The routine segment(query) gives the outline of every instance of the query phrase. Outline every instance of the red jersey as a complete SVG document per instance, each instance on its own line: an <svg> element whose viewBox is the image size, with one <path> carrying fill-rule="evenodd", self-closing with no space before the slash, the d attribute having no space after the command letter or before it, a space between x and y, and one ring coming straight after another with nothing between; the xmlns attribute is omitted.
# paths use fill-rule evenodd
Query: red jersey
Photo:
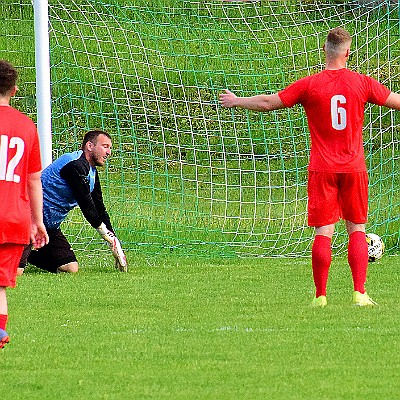
<svg viewBox="0 0 400 400"><path fill-rule="evenodd" d="M366 103L372 103L382 106L390 95L390 90L371 77L344 68L337 70L324 70L319 73L300 79L278 93L281 100L286 107L291 107L296 104L300 104L304 107L307 117L311 140L310 162L308 167L309 171L334 172L361 172L366 171L362 132L364 120L364 111Z"/></svg>
<svg viewBox="0 0 400 400"><path fill-rule="evenodd" d="M40 152L38 136L35 124L26 116L17 110L9 106L0 106L0 243L28 244L30 240L31 214L30 205L27 188L28 174L39 172L41 168Z"/></svg>

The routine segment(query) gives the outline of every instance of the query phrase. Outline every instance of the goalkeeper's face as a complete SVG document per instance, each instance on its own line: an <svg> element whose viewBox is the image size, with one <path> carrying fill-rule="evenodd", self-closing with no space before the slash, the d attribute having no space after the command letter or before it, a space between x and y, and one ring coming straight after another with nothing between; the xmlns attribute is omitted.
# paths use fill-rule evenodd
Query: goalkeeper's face
<svg viewBox="0 0 400 400"><path fill-rule="evenodd" d="M88 151L89 149L88 158L89 163L93 166L103 166L105 163L107 158L111 155L112 143L108 137L104 135L99 135L95 143L92 142L88 142Z"/></svg>

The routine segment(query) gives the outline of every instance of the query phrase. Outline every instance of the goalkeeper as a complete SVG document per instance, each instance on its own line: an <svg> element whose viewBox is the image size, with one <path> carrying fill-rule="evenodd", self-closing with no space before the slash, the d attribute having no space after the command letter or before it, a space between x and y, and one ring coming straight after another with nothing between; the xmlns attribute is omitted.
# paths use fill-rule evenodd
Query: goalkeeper
<svg viewBox="0 0 400 400"><path fill-rule="evenodd" d="M21 259L18 274L22 274L27 262L37 267L53 273L60 272L76 273L79 268L76 256L70 244L59 227L71 210L78 205L87 220L98 232L108 244L116 261L116 268L123 272L127 272L127 262L119 241L115 235L108 214L104 205L97 167L105 164L106 160L111 154L112 143L110 135L106 132L97 130L87 132L83 140L81 150L64 154L42 171L43 199L43 214L44 224L49 234L49 243L38 250L31 250L31 246L26 247Z"/></svg>

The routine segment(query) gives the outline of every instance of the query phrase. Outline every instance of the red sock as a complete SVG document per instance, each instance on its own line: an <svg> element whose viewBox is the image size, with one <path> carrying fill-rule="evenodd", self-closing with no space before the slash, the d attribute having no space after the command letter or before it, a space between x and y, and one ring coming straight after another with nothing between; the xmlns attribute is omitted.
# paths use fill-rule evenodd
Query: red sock
<svg viewBox="0 0 400 400"><path fill-rule="evenodd" d="M365 291L365 285L367 272L368 262L368 246L366 240L365 233L361 231L356 231L351 234L349 238L348 249L348 260L352 275L354 286L354 290L364 294Z"/></svg>
<svg viewBox="0 0 400 400"><path fill-rule="evenodd" d="M327 283L329 270L331 263L332 256L331 245L331 240L329 237L321 235L316 235L314 241L312 248L312 263L313 277L316 289L316 298L322 295L326 297Z"/></svg>
<svg viewBox="0 0 400 400"><path fill-rule="evenodd" d="M0 314L0 329L1 329L5 330L6 328L8 317L8 315Z"/></svg>

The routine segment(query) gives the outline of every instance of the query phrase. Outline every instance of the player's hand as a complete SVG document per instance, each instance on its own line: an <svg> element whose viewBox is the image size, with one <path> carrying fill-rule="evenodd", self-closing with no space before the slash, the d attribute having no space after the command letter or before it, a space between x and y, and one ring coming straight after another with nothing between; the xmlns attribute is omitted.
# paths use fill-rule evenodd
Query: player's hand
<svg viewBox="0 0 400 400"><path fill-rule="evenodd" d="M31 243L34 249L38 249L42 247L47 244L48 244L49 240L49 239L45 226L42 224L31 224L31 236L30 234Z"/></svg>
<svg viewBox="0 0 400 400"><path fill-rule="evenodd" d="M103 222L96 230L97 230L104 240L108 242L109 246L116 261L116 268L123 272L127 272L127 262L126 257L122 249L120 242L117 238L114 233L107 228Z"/></svg>
<svg viewBox="0 0 400 400"><path fill-rule="evenodd" d="M126 257L123 251L119 241L116 237L115 239L115 247L112 251L112 253L115 259L115 266L119 271L123 272L127 272L128 269Z"/></svg>
<svg viewBox="0 0 400 400"><path fill-rule="evenodd" d="M220 94L219 99L223 107L231 108L236 106L236 102L237 96L232 92L227 89L225 89L225 92Z"/></svg>

